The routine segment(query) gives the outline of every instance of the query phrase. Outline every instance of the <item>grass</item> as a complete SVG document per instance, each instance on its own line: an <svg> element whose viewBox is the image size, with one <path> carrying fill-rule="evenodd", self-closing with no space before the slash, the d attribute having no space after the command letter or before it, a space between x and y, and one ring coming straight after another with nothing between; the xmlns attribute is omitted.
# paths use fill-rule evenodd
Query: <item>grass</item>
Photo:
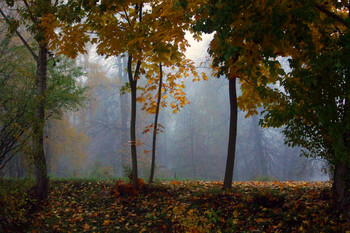
<svg viewBox="0 0 350 233"><path fill-rule="evenodd" d="M348 227L342 215L334 209L331 197L331 182L234 182L232 190L223 191L221 182L191 181L165 181L150 185L142 183L139 191L134 190L131 185L121 180L107 181L84 179L56 179L50 181L49 200L42 206L36 205L36 201L31 198L30 186L34 183L30 180L5 180L0 183L0 203L2 207L0 211L0 232L171 232L327 232L345 232Z"/></svg>

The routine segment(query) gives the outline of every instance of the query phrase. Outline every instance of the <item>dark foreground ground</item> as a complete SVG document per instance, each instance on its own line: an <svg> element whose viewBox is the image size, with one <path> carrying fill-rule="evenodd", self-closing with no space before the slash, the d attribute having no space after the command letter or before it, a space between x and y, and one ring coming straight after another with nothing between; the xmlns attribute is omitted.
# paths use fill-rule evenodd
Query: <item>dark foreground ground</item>
<svg viewBox="0 0 350 233"><path fill-rule="evenodd" d="M330 188L332 183L326 182L235 182L232 190L222 191L220 182L189 181L174 181L164 182L153 185L142 184L139 191L134 190L132 186L121 181L62 180L52 180L50 184L50 193L48 201L40 209L30 195L30 188L33 182L26 180L16 181L2 180L0 184L0 232L148 232L344 232L348 230L342 215L333 208Z"/></svg>

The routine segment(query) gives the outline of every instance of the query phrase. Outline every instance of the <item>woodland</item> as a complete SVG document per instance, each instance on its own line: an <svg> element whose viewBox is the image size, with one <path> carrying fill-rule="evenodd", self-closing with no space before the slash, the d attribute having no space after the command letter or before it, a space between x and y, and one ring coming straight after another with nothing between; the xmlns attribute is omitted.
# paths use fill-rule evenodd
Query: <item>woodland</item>
<svg viewBox="0 0 350 233"><path fill-rule="evenodd" d="M350 232L350 0L318 0L302 1L268 0L254 1L216 0L1 0L0 5L0 232Z"/></svg>

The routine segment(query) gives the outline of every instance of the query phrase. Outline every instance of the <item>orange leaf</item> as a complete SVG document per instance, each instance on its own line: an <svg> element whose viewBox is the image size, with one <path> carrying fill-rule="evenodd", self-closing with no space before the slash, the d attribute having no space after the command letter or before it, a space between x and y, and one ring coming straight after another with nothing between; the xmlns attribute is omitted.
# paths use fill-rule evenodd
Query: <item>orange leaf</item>
<svg viewBox="0 0 350 233"><path fill-rule="evenodd" d="M112 222L109 220L104 220L103 225L104 226L106 226L110 224Z"/></svg>
<svg viewBox="0 0 350 233"><path fill-rule="evenodd" d="M87 231L91 228L90 227L86 222L83 226L83 228L86 232Z"/></svg>

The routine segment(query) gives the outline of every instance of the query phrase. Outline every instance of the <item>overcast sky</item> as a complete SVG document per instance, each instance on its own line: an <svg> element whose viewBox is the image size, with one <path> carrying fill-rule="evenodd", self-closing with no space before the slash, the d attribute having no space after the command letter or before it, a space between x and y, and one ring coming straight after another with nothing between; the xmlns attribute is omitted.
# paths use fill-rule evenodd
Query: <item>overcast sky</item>
<svg viewBox="0 0 350 233"><path fill-rule="evenodd" d="M209 55L208 52L207 52L210 41L212 40L213 34L203 34L202 37L202 41L196 41L188 31L186 34L186 38L190 44L191 46L192 47L188 47L186 53L185 53L188 58L198 62L199 61L205 61Z"/></svg>

